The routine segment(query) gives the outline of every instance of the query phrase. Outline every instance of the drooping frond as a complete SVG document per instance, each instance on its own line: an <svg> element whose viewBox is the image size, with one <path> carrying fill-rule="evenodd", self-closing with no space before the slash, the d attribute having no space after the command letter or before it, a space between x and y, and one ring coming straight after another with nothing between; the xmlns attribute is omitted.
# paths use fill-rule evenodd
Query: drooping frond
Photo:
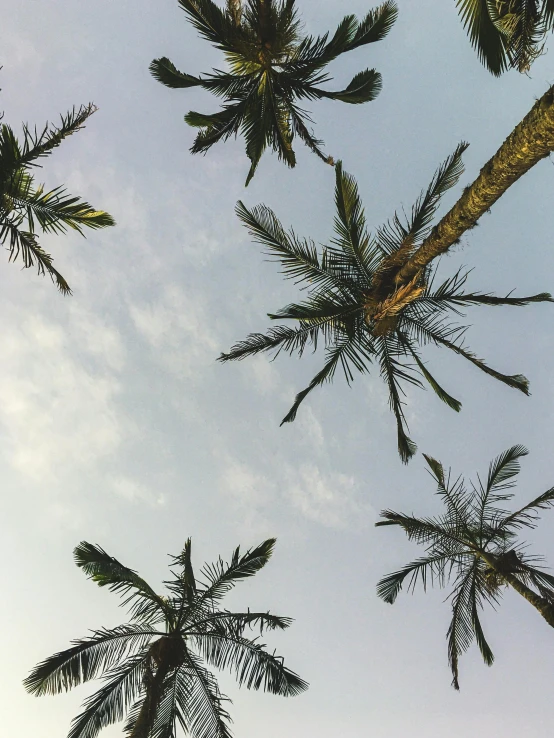
<svg viewBox="0 0 554 738"><path fill-rule="evenodd" d="M425 592L429 580L432 585L437 580L440 586L444 586L445 574L445 569L450 563L452 559L450 552L441 554L435 554L419 558L397 571L382 578L377 585L377 593L386 603L393 604L402 588L405 580L409 577L407 591L414 590L419 578ZM375 525L379 526L387 523L381 522Z"/></svg>
<svg viewBox="0 0 554 738"><path fill-rule="evenodd" d="M167 615L167 606L163 599L133 570L126 567L113 557L109 556L101 547L83 541L74 549L74 556L77 566L82 569L88 577L102 587L107 586L111 591L122 594L125 598L123 605L131 604L130 610L134 618L141 620L158 620Z"/></svg>
<svg viewBox="0 0 554 738"><path fill-rule="evenodd" d="M95 738L102 729L122 720L125 716L128 708L141 689L147 650L128 658L105 675L105 683L100 689L85 700L83 710L72 722L68 738Z"/></svg>
<svg viewBox="0 0 554 738"><path fill-rule="evenodd" d="M150 65L149 69L153 77L159 82L172 89L187 88L202 85L202 79L179 71L171 61L166 57L153 60Z"/></svg>
<svg viewBox="0 0 554 738"><path fill-rule="evenodd" d="M506 42L505 37L494 24L489 13L490 0L455 0L463 23L469 35L473 48L477 51L480 60L493 75L498 76L504 72L508 65L506 51Z"/></svg>
<svg viewBox="0 0 554 738"><path fill-rule="evenodd" d="M87 638L73 641L73 646L46 659L37 665L24 681L25 689L38 696L46 694L57 694L71 689L96 677L99 673L107 671L118 662L123 660L130 651L140 651L156 635L156 631L145 625L125 624L114 628L98 630Z"/></svg>
<svg viewBox="0 0 554 738"><path fill-rule="evenodd" d="M203 667L201 660L191 652L187 652L184 666L177 671L177 680L176 699L184 720L186 727L194 738L233 738L229 726L231 719L229 714L225 707L225 703L230 703L229 699L220 692L217 682L211 673Z"/></svg>
<svg viewBox="0 0 554 738"><path fill-rule="evenodd" d="M281 658L267 652L262 644L256 643L249 639L227 633L223 637L217 633L211 632L196 638L198 649L207 663L220 670L225 670L233 672L240 686L245 685L248 689L261 690L284 696L295 696L308 689L308 684L295 673L286 668Z"/></svg>

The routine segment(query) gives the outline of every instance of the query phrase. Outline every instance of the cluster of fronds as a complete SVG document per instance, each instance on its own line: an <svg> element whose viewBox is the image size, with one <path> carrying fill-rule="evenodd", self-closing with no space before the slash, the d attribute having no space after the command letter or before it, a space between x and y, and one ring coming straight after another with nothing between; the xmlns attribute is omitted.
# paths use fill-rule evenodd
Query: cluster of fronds
<svg viewBox="0 0 554 738"><path fill-rule="evenodd" d="M509 514L501 505L513 497L512 488L520 468L519 459L528 453L523 446L517 445L500 454L490 465L485 484L480 479L468 488L461 476L453 481L439 462L429 456L425 456L446 511L437 517L419 518L385 509L380 515L385 519L376 526L398 525L403 529L410 540L426 547L426 554L384 578L377 585L378 595L392 605L406 580L410 591L420 582L425 590L429 583L444 587L450 581L454 581L450 596L452 619L447 633L449 662L453 675L453 686L459 690L458 673L459 656L476 640L486 665L492 665L494 657L483 631L479 613L485 604L498 605L508 577L513 577L526 587L534 587L546 605L554 610L554 577L537 565L542 559L526 554L524 545L517 541L518 533L523 527L534 528L538 518L538 511L554 506L554 488L550 489L515 512Z"/></svg>
<svg viewBox="0 0 554 738"><path fill-rule="evenodd" d="M149 716L155 715L155 720L144 734L164 738L174 738L177 723L195 738L230 738L229 726L230 716L224 705L230 700L220 692L216 679L205 665L234 673L240 686L286 696L296 695L308 688L306 682L285 666L282 658L266 650L265 646L246 632L252 629L260 631L288 628L293 620L265 612L232 612L221 609L221 600L240 581L254 575L269 561L276 539L269 539L241 556L238 547L227 564L221 560L203 567L201 581L196 579L191 562L191 543L189 538L182 553L173 559L175 570L166 585L169 596L160 596L134 571L126 567L98 546L83 542L75 550L76 563L97 584L123 596L125 605L130 607L131 623L96 631L89 637L73 641L73 647L47 658L36 667L25 681L26 688L35 695L60 693L101 675L105 685L86 700L83 712L74 719L68 738L94 738L102 728L126 718L125 731L128 736Z"/></svg>
<svg viewBox="0 0 554 738"><path fill-rule="evenodd" d="M240 201L236 213L257 241L281 264L284 274L304 286L308 294L304 302L289 305L269 317L275 320L294 320L298 327L282 325L271 329L265 334L253 333L220 356L221 361L241 359L262 352L302 354L308 345L316 350L320 340L325 346L325 363L307 387L298 394L283 423L293 421L300 405L312 390L333 378L339 366L349 384L353 380L355 371L365 373L375 364L388 388L390 406L396 419L399 454L405 463L415 452L416 446L408 436L404 408L405 384L422 388L424 379L444 403L458 412L462 404L443 388L423 363L420 349L429 344L445 347L465 358L484 372L513 388L528 394L528 381L521 375L505 375L491 368L464 345L465 328L450 321L447 315L470 305L525 305L531 302L553 301L548 293L524 297L497 297L487 294L464 291L468 273L458 272L438 286L434 285L434 269L428 265L406 284L398 283L396 277L410 256L429 234L433 217L443 194L457 182L463 170L461 156L467 145L462 142L438 170L426 191L422 192L406 221L397 215L372 237L367 230L364 213L355 180L337 164L335 193L336 211L334 240L319 253L312 242L286 232L272 211L264 205L248 210Z"/></svg>
<svg viewBox="0 0 554 738"><path fill-rule="evenodd" d="M229 68L228 72L217 70L203 77L196 77L179 71L167 57L154 60L150 66L151 73L161 83L171 88L201 87L224 99L223 109L213 115L191 111L185 117L186 122L200 130L191 149L192 153L204 153L216 143L239 133L245 137L247 155L252 163L245 183L250 183L265 148L271 147L288 166L295 167L296 159L292 144L297 135L313 152L328 163L333 163L332 158L322 152L322 144L309 129L310 117L297 103L302 100L329 99L357 105L373 100L381 90L381 76L373 69L367 69L357 74L343 91L331 92L319 87L330 79L324 71L325 67L340 55L385 37L396 20L397 10L394 0L387 0L359 22L354 15L347 15L330 38L328 34L318 37L300 36L300 25L294 0L247 0L243 3L229 0L225 11L210 0L179 0L180 5L193 25L201 35L224 53Z"/></svg>

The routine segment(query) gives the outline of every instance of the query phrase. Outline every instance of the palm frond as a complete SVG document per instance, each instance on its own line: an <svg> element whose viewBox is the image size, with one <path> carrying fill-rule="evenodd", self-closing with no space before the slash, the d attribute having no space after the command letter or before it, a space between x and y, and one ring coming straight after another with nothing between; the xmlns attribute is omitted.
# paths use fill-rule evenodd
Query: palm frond
<svg viewBox="0 0 554 738"><path fill-rule="evenodd" d="M213 675L202 666L201 660L189 651L187 651L184 667L178 670L176 699L185 723L182 727L189 731L193 738L233 738L228 725L232 720L224 705L229 699L221 693Z"/></svg>
<svg viewBox="0 0 554 738"><path fill-rule="evenodd" d="M42 249L38 242L35 234L20 229L18 223L8 219L0 219L0 244L4 245L7 242L10 253L10 261L15 261L21 255L24 268L36 266L39 276L48 273L62 294L67 295L71 294L71 288L63 276L54 268L52 256Z"/></svg>
<svg viewBox="0 0 554 738"><path fill-rule="evenodd" d="M294 421L299 407L308 394L314 389L326 382L332 382L337 366L341 364L348 384L354 379L350 366L350 361L360 372L367 371L367 364L371 362L371 355L354 344L351 338L347 337L335 345L326 349L326 360L324 366L314 377L307 388L298 393L292 406L280 425Z"/></svg>
<svg viewBox="0 0 554 738"><path fill-rule="evenodd" d="M240 686L244 685L249 689L265 691L283 696L296 696L307 689L308 684L295 673L285 667L282 658L267 652L262 644L254 642L246 638L231 635L227 633L224 637L212 632L196 637L197 647L207 663L220 670L227 670L233 672Z"/></svg>
<svg viewBox="0 0 554 738"><path fill-rule="evenodd" d="M179 71L171 61L166 56L152 61L149 67L149 71L155 79L167 87L174 89L194 87L202 85L202 79Z"/></svg>
<svg viewBox="0 0 554 738"><path fill-rule="evenodd" d="M152 588L133 570L126 567L99 546L83 541L74 549L74 556L77 566L83 570L87 576L101 587L107 586L112 592L121 593L125 598L123 605L131 604L130 610L134 618L142 620L157 620L169 614L163 598L156 594Z"/></svg>
<svg viewBox="0 0 554 738"><path fill-rule="evenodd" d="M360 104L374 100L382 90L382 76L374 69L366 69L356 75L345 89L340 91L334 92L317 89L318 96L351 104Z"/></svg>
<svg viewBox="0 0 554 738"><path fill-rule="evenodd" d="M452 618L447 632L448 648L448 658L453 677L452 686L459 691L459 670L458 666L459 656L469 648L475 636L475 631L473 625L474 620L473 616L475 604L473 597L475 592L474 587L474 582L478 562L474 562L466 571L460 574L452 598Z"/></svg>
<svg viewBox="0 0 554 738"><path fill-rule="evenodd" d="M393 604L402 588L405 580L409 576L407 591L414 590L419 578L425 592L429 579L432 585L437 580L442 587L444 584L445 568L453 559L449 552L419 558L380 580L377 585L377 593L379 597L389 604ZM375 525L379 526L387 523L379 522Z"/></svg>
<svg viewBox="0 0 554 738"><path fill-rule="evenodd" d="M492 20L489 12L490 0L456 0L456 4L465 29L468 33L473 47L477 52L480 60L494 76L498 76L507 69L508 63L506 52L506 44L504 36L495 25Z"/></svg>
<svg viewBox="0 0 554 738"><path fill-rule="evenodd" d="M95 738L102 729L122 720L125 716L127 709L141 689L147 651L143 651L127 659L121 664L105 675L106 683L103 687L85 700L84 709L72 722L68 738Z"/></svg>
<svg viewBox="0 0 554 738"><path fill-rule="evenodd" d="M113 665L125 658L129 652L143 649L157 632L145 625L125 624L114 628L95 631L87 638L74 640L72 647L49 657L37 665L23 682L26 690L36 695L55 694L69 690L96 677L99 673L109 670Z"/></svg>
<svg viewBox="0 0 554 738"><path fill-rule="evenodd" d="M542 509L544 510L549 509L554 506L554 486L515 512L504 517L496 526L500 529L520 529L524 527L534 528L538 520L538 511Z"/></svg>

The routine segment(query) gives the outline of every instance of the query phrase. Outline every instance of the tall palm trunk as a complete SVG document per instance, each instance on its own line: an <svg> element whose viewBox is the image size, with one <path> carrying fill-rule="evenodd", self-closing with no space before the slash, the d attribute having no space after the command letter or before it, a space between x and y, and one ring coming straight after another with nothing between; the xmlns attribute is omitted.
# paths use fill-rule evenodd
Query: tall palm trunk
<svg viewBox="0 0 554 738"><path fill-rule="evenodd" d="M506 571L505 567L500 566L497 557L484 553L480 553L481 558L502 577L502 579L530 603L542 616L551 627L554 627L554 606L545 598L537 594L523 583L513 574Z"/></svg>
<svg viewBox="0 0 554 738"><path fill-rule="evenodd" d="M163 683L171 667L170 663L168 661L161 663L151 681L147 686L145 700L141 709L129 738L148 738L155 722L157 712L163 693Z"/></svg>
<svg viewBox="0 0 554 738"><path fill-rule="evenodd" d="M428 237L397 274L396 280L398 284L404 284L412 279L420 270L439 255L447 251L460 237L465 231L475 226L480 217L503 195L509 187L554 149L554 84L535 104L526 116L514 129L491 159L485 164L476 180L464 192L460 199L433 229Z"/></svg>
<svg viewBox="0 0 554 738"><path fill-rule="evenodd" d="M270 44L271 39L270 26L270 8L271 0L258 0L258 4L260 21L260 43L264 46L269 47L266 45Z"/></svg>

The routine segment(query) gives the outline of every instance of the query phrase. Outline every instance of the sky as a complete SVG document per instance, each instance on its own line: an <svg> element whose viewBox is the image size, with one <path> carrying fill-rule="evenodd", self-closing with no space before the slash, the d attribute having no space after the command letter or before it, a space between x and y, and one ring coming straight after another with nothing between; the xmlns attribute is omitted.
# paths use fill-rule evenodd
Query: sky
<svg viewBox="0 0 554 738"><path fill-rule="evenodd" d="M491 669L484 665L475 646L461 659L460 693L451 688L445 640L450 614L445 591L403 593L392 608L376 598L375 582L422 553L397 530L373 528L383 507L426 516L441 510L420 452L407 467L397 457L394 421L379 376L357 376L350 389L341 377L309 395L293 424L278 423L321 364L321 354L220 364L214 359L249 332L268 328L267 314L295 299L297 290L262 253L233 213L236 201L270 206L285 225L321 244L332 238L334 172L297 143L298 166L290 171L267 152L250 187L243 189L248 166L241 139L217 146L204 157L189 154L195 132L182 121L188 110L215 111L217 102L202 90L167 90L148 74L150 60L166 55L182 70L196 75L223 64L218 52L197 36L174 0L17 0L0 0L0 111L18 132L22 121L39 125L91 100L100 108L84 129L63 143L38 174L50 187L60 184L116 217L117 228L41 240L74 290L63 298L48 280L5 260L0 269L0 294L3 334L0 368L0 535L3 653L0 676L5 735L63 737L94 682L63 696L34 698L20 684L34 664L96 628L126 621L117 596L95 586L73 565L72 550L82 539L98 544L160 588L169 560L191 535L195 567L276 535L274 558L256 577L237 588L227 606L267 610L296 619L289 630L266 639L311 686L294 700L238 689L230 675L221 675L221 687L233 700L234 735L241 737L395 738L542 735L551 723L552 633L539 614L514 592L506 592L498 612L486 611L483 621L497 659ZM408 210L437 167L462 139L470 143L460 184L444 198L443 214L554 78L552 49L534 64L528 77L513 71L497 80L479 64L457 15L454 0L399 0L399 19L386 39L339 58L330 68L337 89L369 65L383 74L383 90L375 102L354 107L323 100L310 105L319 138L357 179L369 226L375 229L403 207ZM464 406L454 413L429 392L410 390L406 416L419 449L469 477L486 472L490 459L517 442L528 446L513 504L524 503L552 486L553 304L518 308L471 308L467 317L469 346L502 372L526 374L533 394L526 398L444 351L426 351L431 367ZM445 278L461 266L471 267L470 288L496 294L554 292L553 161L546 159L514 185L438 268ZM347 12L363 16L370 6L361 1L298 0L307 33L333 30ZM535 552L554 562L553 519L545 513L539 529L527 536ZM120 736L119 725L101 735Z"/></svg>

